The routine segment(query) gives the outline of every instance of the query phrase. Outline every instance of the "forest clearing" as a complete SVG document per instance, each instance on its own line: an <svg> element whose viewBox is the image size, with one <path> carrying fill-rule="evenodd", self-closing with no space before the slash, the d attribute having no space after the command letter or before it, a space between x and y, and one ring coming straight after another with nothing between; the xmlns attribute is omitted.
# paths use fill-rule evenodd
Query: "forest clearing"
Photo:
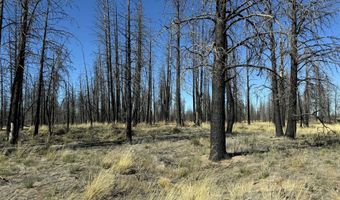
<svg viewBox="0 0 340 200"><path fill-rule="evenodd" d="M250 125L243 123L237 123L234 134L227 137L227 151L232 158L216 163L208 160L209 152L209 124L204 124L199 128L190 123L184 127L178 128L173 124L166 125L161 123L152 126L140 124L135 130L135 142L132 146L124 143L124 125L94 124L92 128L87 124L72 126L69 133L53 136L49 147L44 146L37 148L39 141L31 139L32 129L25 130L25 140L17 146L17 150L0 156L0 199L181 199L185 200L190 199L202 200L211 199L338 199L340 194L340 156L340 125L328 125L335 133L323 132L323 127L319 124L314 123L308 128L298 129L299 135L295 141L287 138L278 138L274 136L274 126L267 122L256 122ZM45 144L46 135L40 137L41 143ZM91 144L95 141L96 145L83 146L75 144ZM42 126L41 133L47 133L47 129ZM2 152L6 147L1 147Z"/></svg>
<svg viewBox="0 0 340 200"><path fill-rule="evenodd" d="M48 199L101 200L113 199L130 200L314 200L340 200L340 36L340 0L0 0L0 200Z"/></svg>

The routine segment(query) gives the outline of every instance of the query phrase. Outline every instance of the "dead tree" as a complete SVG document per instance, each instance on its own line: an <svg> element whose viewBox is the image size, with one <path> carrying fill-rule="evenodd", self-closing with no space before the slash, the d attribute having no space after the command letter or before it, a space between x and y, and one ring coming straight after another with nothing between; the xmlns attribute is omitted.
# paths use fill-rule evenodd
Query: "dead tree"
<svg viewBox="0 0 340 200"><path fill-rule="evenodd" d="M117 121L121 121L121 94L120 96L121 90L121 85L120 72L119 53L119 32L118 17L118 13L117 4L116 2L115 17L115 29L114 33L115 41L115 67L116 65L115 71L116 89L116 103L115 107L116 117L115 117Z"/></svg>
<svg viewBox="0 0 340 200"><path fill-rule="evenodd" d="M28 17L29 13L29 0L22 0L21 3L22 8L20 33L18 54L17 58L18 62L15 68L15 74L13 84L11 90L11 94L10 109L9 113L7 130L9 142L12 144L16 144L18 140L19 135L20 109L20 105L22 101L22 91L24 75L25 64L27 39L29 30L29 21Z"/></svg>
<svg viewBox="0 0 340 200"><path fill-rule="evenodd" d="M70 84L69 78L68 76L68 80L65 87L66 93L66 132L69 132L70 128L71 111L70 105L71 105Z"/></svg>
<svg viewBox="0 0 340 200"><path fill-rule="evenodd" d="M277 73L277 64L276 49L276 45L273 26L274 24L274 18L272 18L267 20L267 26L269 33L270 59L272 67L272 71L275 73L271 73L272 89L272 100L273 110L275 129L276 136L279 137L283 136L283 133L281 115L280 104L278 83L277 76L276 71ZM266 3L266 7L267 13L270 17L271 16L273 15L272 10L272 0L267 0Z"/></svg>
<svg viewBox="0 0 340 200"><path fill-rule="evenodd" d="M226 53L226 22L226 0L217 0L216 3L215 31L215 45L214 49L215 53L214 64L212 71L212 103L211 126L211 130L210 137L211 147L209 159L215 161L223 159L225 155L226 151L225 136L224 132L225 128L225 115L224 111L225 97L225 69Z"/></svg>
<svg viewBox="0 0 340 200"><path fill-rule="evenodd" d="M5 77L4 71L4 67L2 66L0 66L0 77L1 75L0 82L0 96L1 94L0 102L1 100L0 109L0 130L2 130L4 124L5 114L5 106L4 87L4 75ZM3 21L3 16L4 0L0 0L0 53L1 55L2 37L2 31L3 25L2 27Z"/></svg>
<svg viewBox="0 0 340 200"><path fill-rule="evenodd" d="M33 135L35 136L38 135L40 122L40 118L41 100L42 92L44 80L43 76L46 53L45 53L47 45L47 36L48 24L49 16L50 4L50 0L48 0L48 4L46 9L44 26L44 30L42 42L42 46L40 58L39 78L38 83L37 99L36 104L35 120L34 125L34 131Z"/></svg>
<svg viewBox="0 0 340 200"><path fill-rule="evenodd" d="M250 84L250 70L247 66L246 71L246 97L247 101L246 99L247 105L247 122L249 126L251 123L251 114L250 97L250 89L251 91Z"/></svg>
<svg viewBox="0 0 340 200"><path fill-rule="evenodd" d="M183 124L182 116L181 97L181 46L180 48L181 40L181 33L180 14L180 9L181 3L180 5L180 0L175 0L176 18L175 22L176 28L176 95L175 99L176 109L176 125L178 126L182 126Z"/></svg>
<svg viewBox="0 0 340 200"><path fill-rule="evenodd" d="M153 77L152 72L152 39L150 36L149 47L149 60L148 77L148 87L147 104L147 121L151 126L152 122L152 93L153 95L152 88L152 81Z"/></svg>
<svg viewBox="0 0 340 200"><path fill-rule="evenodd" d="M5 100L4 83L4 79L5 75L3 67L1 65L0 70L0 91L1 99L0 97L1 102L0 107L0 130L2 130L5 123L5 114L6 110L5 105Z"/></svg>
<svg viewBox="0 0 340 200"><path fill-rule="evenodd" d="M285 56L284 43L282 36L280 34L279 49L280 57L279 76L280 74L279 83L279 92L280 106L282 125L284 127L286 123L286 101L287 97L286 92L286 85L287 87L286 80L285 69L284 60Z"/></svg>
<svg viewBox="0 0 340 200"><path fill-rule="evenodd" d="M172 45L171 47L172 39L172 29L170 25L169 36L169 38L167 50L167 68L166 75L165 94L165 101L164 105L165 109L164 115L165 113L165 121L168 122L170 121L170 117L171 101L172 97L171 93L172 77Z"/></svg>
<svg viewBox="0 0 340 200"><path fill-rule="evenodd" d="M88 117L90 121L90 125L92 128L93 124L93 114L92 110L93 110L91 101L90 92L90 86L89 79L87 71L87 69L86 65L85 60L84 61L85 75L86 83L86 87L87 99L88 113ZM84 57L84 55L82 56ZM84 59L86 58L82 58Z"/></svg>
<svg viewBox="0 0 340 200"><path fill-rule="evenodd" d="M230 69L225 69L225 77L226 83L225 81L226 86L225 93L226 91L227 101L227 123L226 134L231 134L233 129L233 126L235 122L235 102L234 95L233 93L231 80L233 79L231 75ZM212 103L213 105L213 102Z"/></svg>
<svg viewBox="0 0 340 200"><path fill-rule="evenodd" d="M290 80L290 89L288 99L289 97L288 112L288 120L287 124L286 135L290 138L294 139L296 137L296 133L297 111L297 104L298 76L297 78L298 72L298 45L297 41L298 33L298 29L297 8L298 4L297 4L296 0L292 0L291 3L291 16L290 14L291 19L290 40L290 44L291 48L290 53L291 60L291 64L290 71L291 69Z"/></svg>
<svg viewBox="0 0 340 200"><path fill-rule="evenodd" d="M126 56L126 97L127 105L126 124L126 137L128 141L132 144L132 107L131 88L131 33L130 29L131 25L130 11L131 9L130 0L128 0L127 22L127 30L126 37L127 43Z"/></svg>
<svg viewBox="0 0 340 200"><path fill-rule="evenodd" d="M320 63L337 62L339 47L338 43L339 39L335 37L322 36L318 34L318 29L323 27L324 22L330 20L337 12L336 8L337 1L330 0L328 1L299 1L293 0L286 5L291 7L288 17L290 22L290 30L289 34L290 42L291 72L290 77L290 85L288 113L288 120L286 132L287 136L293 139L296 137L296 123L298 119L297 110L297 103L298 79L298 72L304 66L312 64L318 67ZM308 48L308 52L303 53L301 52ZM320 76L315 79L320 80ZM311 11L310 7L314 7ZM322 94L322 89L320 89L320 90Z"/></svg>
<svg viewBox="0 0 340 200"><path fill-rule="evenodd" d="M309 68L310 67L306 66L306 78L304 94L304 123L306 127L309 127L310 109L311 99L311 87L309 77L310 79L309 72Z"/></svg>
<svg viewBox="0 0 340 200"><path fill-rule="evenodd" d="M113 74L112 57L112 53L111 32L111 21L110 16L111 16L109 0L104 0L104 2L102 2L103 6L102 14L103 16L104 36L105 50L105 60L107 71L107 87L109 98L107 103L108 111L108 122L114 122L115 120L115 100L114 85Z"/></svg>
<svg viewBox="0 0 340 200"><path fill-rule="evenodd" d="M140 121L140 110L141 104L140 106L141 90L141 73L143 64L143 60L142 55L143 57L142 46L143 33L142 26L142 4L140 0L138 2L138 11L137 24L138 28L137 33L137 58L135 74L134 81L134 96L133 117L133 126L136 126Z"/></svg>

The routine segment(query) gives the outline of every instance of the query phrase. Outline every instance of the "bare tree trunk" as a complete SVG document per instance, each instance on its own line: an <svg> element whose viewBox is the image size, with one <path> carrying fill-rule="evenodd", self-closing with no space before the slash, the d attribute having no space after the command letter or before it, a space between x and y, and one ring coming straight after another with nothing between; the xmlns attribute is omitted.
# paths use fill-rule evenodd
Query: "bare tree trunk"
<svg viewBox="0 0 340 200"><path fill-rule="evenodd" d="M1 97L0 101L1 99L0 110L1 110L0 117L0 130L2 130L4 123L5 108L4 103L4 83L3 85L4 79L4 73L3 66L0 66L0 73L1 79L0 77ZM3 14L4 0L0 0L0 53L1 55L2 37L2 32Z"/></svg>
<svg viewBox="0 0 340 200"><path fill-rule="evenodd" d="M155 125L156 121L156 103L155 90L155 86L154 82L155 84L154 78L152 82L153 86L152 84L153 90L153 114L154 112L153 117L153 122Z"/></svg>
<svg viewBox="0 0 340 200"><path fill-rule="evenodd" d="M226 149L225 132L224 134L225 124L225 114L224 110L225 98L225 75L224 71L226 58L225 51L226 53L226 35L225 31L226 27L225 20L226 22L226 0L216 0L216 7L215 42L215 54L214 63L212 74L212 105L211 120L210 147L211 149L209 159L213 161L219 161L225 157Z"/></svg>
<svg viewBox="0 0 340 200"><path fill-rule="evenodd" d="M9 134L9 142L12 144L16 144L18 140L19 134L20 110L20 106L22 99L22 91L24 72L25 64L26 50L26 46L29 27L28 26L28 0L23 0L21 4L22 8L21 28L20 32L19 53L17 58L18 62L15 68L15 75L14 80L11 91L11 100L9 118L8 116L10 126L8 127L7 131Z"/></svg>
<svg viewBox="0 0 340 200"><path fill-rule="evenodd" d="M4 103L5 105L4 96L4 75L5 77L4 71L4 67L2 66L0 66L0 77L1 75L0 82L1 98L0 111L1 109L0 118L0 130L4 129L3 128L5 116L5 108ZM2 37L3 20L3 16L4 0L0 0L0 55L1 55Z"/></svg>
<svg viewBox="0 0 340 200"><path fill-rule="evenodd" d="M170 121L170 115L171 97L171 89L172 71L172 48L171 44L172 40L172 29L170 25L169 36L168 52L167 70L166 80L165 97L165 121L168 122Z"/></svg>
<svg viewBox="0 0 340 200"><path fill-rule="evenodd" d="M338 104L337 99L338 91L337 93L338 89L336 88L335 87L334 98L334 122L337 123L337 114Z"/></svg>
<svg viewBox="0 0 340 200"><path fill-rule="evenodd" d="M247 92L247 122L249 126L251 123L251 115L250 100L250 76L249 67L247 67L246 70L247 75L246 76Z"/></svg>
<svg viewBox="0 0 340 200"><path fill-rule="evenodd" d="M53 131L53 109L54 103L53 105L54 99L54 74L55 68L56 62L55 64L55 59L53 58L52 66L51 70L49 83L48 85L46 103L46 111L48 127L48 137L50 141Z"/></svg>
<svg viewBox="0 0 340 200"><path fill-rule="evenodd" d="M86 63L84 62L85 71L86 81L87 98L88 110L89 108L88 112L89 110L88 114L90 121L90 125L92 128L93 124L93 121L92 106L90 94L90 90L89 81L87 70Z"/></svg>
<svg viewBox="0 0 340 200"><path fill-rule="evenodd" d="M3 25L2 27L3 23L3 12L4 4L4 0L0 0L0 46L2 43L2 31Z"/></svg>
<svg viewBox="0 0 340 200"><path fill-rule="evenodd" d="M151 126L152 122L152 38L150 38L149 49L149 61L148 78L148 89L147 112L147 121Z"/></svg>
<svg viewBox="0 0 340 200"><path fill-rule="evenodd" d="M197 107L196 103L197 96L198 84L197 85L198 79L197 68L196 57L195 53L193 53L192 56L192 107L193 111L192 115L193 119L193 121L197 126L197 112L196 107ZM196 39L195 32L196 34L196 29L193 28L191 31L190 35L191 35L193 50L195 52L196 50Z"/></svg>
<svg viewBox="0 0 340 200"><path fill-rule="evenodd" d="M1 103L0 111L1 109L0 118L1 118L0 121L0 130L2 130L5 123L5 104L4 87L4 75L5 77L3 68L1 65L0 70L0 85L1 83L0 87ZM1 42L0 44L1 46Z"/></svg>
<svg viewBox="0 0 340 200"><path fill-rule="evenodd" d="M120 94L121 90L120 75L119 56L119 44L118 19L118 15L117 4L116 2L115 19L115 62L116 68L115 72L116 86L116 110L115 108L116 114L116 119L117 121L121 121L121 109Z"/></svg>
<svg viewBox="0 0 340 200"><path fill-rule="evenodd" d="M178 126L182 126L183 124L181 110L182 112L181 103L181 51L180 47L181 39L181 34L180 15L180 0L176 0L175 2L176 10L176 28L177 26L176 33L176 53L177 51L176 58L176 125Z"/></svg>
<svg viewBox="0 0 340 200"><path fill-rule="evenodd" d="M200 126L202 122L202 107L203 81L204 74L203 70L205 59L202 55L201 57L201 64L198 66L196 82L196 114L197 112L196 119L196 125ZM204 25L202 22L201 35L200 41L203 48L204 44ZM206 51L202 50L203 51L202 53L204 56L205 52Z"/></svg>
<svg viewBox="0 0 340 200"><path fill-rule="evenodd" d="M299 111L300 125L301 129L303 127L303 123L304 119L303 110L301 97L299 91L298 94L298 101Z"/></svg>
<svg viewBox="0 0 340 200"><path fill-rule="evenodd" d="M70 85L69 87L70 83L69 80L68 80L66 88L67 103L66 107L67 107L66 115L67 113L66 120L66 132L69 132L70 128Z"/></svg>
<svg viewBox="0 0 340 200"><path fill-rule="evenodd" d="M279 137L283 136L282 122L281 117L280 104L279 93L277 77L276 71L277 73L276 46L274 32L273 23L273 19L269 19L267 24L269 31L270 53L271 51L270 58L272 67L272 71L273 71L271 75L272 83L272 99L274 120L276 136ZM272 4L271 0L266 1L266 8L269 16L273 15L272 14Z"/></svg>
<svg viewBox="0 0 340 200"><path fill-rule="evenodd" d="M196 77L196 71L195 66L196 68L195 64L197 64L193 61L195 61L195 55L193 55L193 59L192 74L192 102L193 100L192 104L193 114L192 112L193 122L196 124L194 125L198 125L196 123L196 114L197 116L196 109L196 87L197 89L196 82L197 78Z"/></svg>
<svg viewBox="0 0 340 200"><path fill-rule="evenodd" d="M128 141L132 144L132 110L131 91L131 41L130 34L131 36L130 27L131 20L130 17L130 0L128 0L128 4L127 23L127 51L126 70L126 95L127 105L126 124L126 137Z"/></svg>
<svg viewBox="0 0 340 200"><path fill-rule="evenodd" d="M35 115L34 132L34 136L38 135L39 130L40 118L41 100L43 84L44 84L43 76L44 70L45 54L47 41L47 33L49 16L50 2L50 0L48 0L47 10L46 11L45 18L44 31L42 45L41 53L40 58L40 62L39 77L38 86L37 103Z"/></svg>
<svg viewBox="0 0 340 200"><path fill-rule="evenodd" d="M141 72L143 63L142 52L142 7L141 0L139 0L138 3L138 17L137 21L138 27L137 40L137 59L135 76L134 85L134 100L133 119L133 126L136 126L140 121L140 108L141 88Z"/></svg>
<svg viewBox="0 0 340 200"><path fill-rule="evenodd" d="M298 84L297 79L298 67L298 63L297 30L297 4L296 0L292 0L291 3L291 34L290 36L291 50L290 54L291 58L291 66L290 85L289 100L288 115L288 119L286 133L287 136L292 139L295 139L296 135L297 110L297 96Z"/></svg>
<svg viewBox="0 0 340 200"><path fill-rule="evenodd" d="M232 89L231 80L230 69L227 69L225 75L225 79L227 80L226 84L227 102L227 125L226 134L231 134L233 129L233 127L235 120L235 102Z"/></svg>
<svg viewBox="0 0 340 200"><path fill-rule="evenodd" d="M109 109L108 111L109 121L114 122L115 120L115 99L113 82L112 55L111 46L112 48L111 41L111 30L110 11L109 2L110 1L106 0L105 11L106 12L105 17L105 34L106 54L106 63L108 71L108 93L110 96L109 105L108 103Z"/></svg>
<svg viewBox="0 0 340 200"><path fill-rule="evenodd" d="M76 117L75 98L74 90L74 86L72 84L71 89L71 98L72 96L71 105L72 110L71 113L71 124L73 125L75 123Z"/></svg>
<svg viewBox="0 0 340 200"><path fill-rule="evenodd" d="M285 126L286 116L286 96L285 92L286 86L285 81L284 56L284 44L283 39L280 35L280 40L279 44L280 50L280 70L279 68L280 74L280 85L279 89L280 105L281 117L282 123L281 123L283 127Z"/></svg>
<svg viewBox="0 0 340 200"><path fill-rule="evenodd" d="M324 121L325 113L325 108L324 104L326 101L325 97L322 83L321 78L319 66L317 64L313 64L313 66L316 82L317 91L316 106L317 106L316 110L317 112L317 116L323 121Z"/></svg>
<svg viewBox="0 0 340 200"><path fill-rule="evenodd" d="M330 92L327 91L327 98L326 96L327 102L327 113L328 123L331 123L331 103L330 96ZM327 85L327 89L328 88L331 86Z"/></svg>
<svg viewBox="0 0 340 200"><path fill-rule="evenodd" d="M310 67L306 66L306 81L304 95L304 123L306 127L309 127L310 104L310 91L309 72L309 68Z"/></svg>

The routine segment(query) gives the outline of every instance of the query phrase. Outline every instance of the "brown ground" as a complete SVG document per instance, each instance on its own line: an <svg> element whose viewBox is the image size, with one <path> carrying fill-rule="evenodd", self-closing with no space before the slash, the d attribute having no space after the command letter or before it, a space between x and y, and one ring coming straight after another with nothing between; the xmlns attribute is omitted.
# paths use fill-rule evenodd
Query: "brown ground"
<svg viewBox="0 0 340 200"><path fill-rule="evenodd" d="M250 126L243 124L236 124L236 134L227 138L228 151L233 157L218 163L213 163L208 160L209 150L209 130L206 124L201 127L188 126L179 129L172 125L159 124L152 127L141 125L135 131L135 144L131 146L123 141L124 128L121 124L113 128L109 125L95 124L92 129L87 125L73 126L68 134L52 137L49 145L45 145L46 135L33 140L28 134L32 131L27 128L21 142L15 149L2 142L0 148L7 155L0 155L0 199L139 199L276 199L339 199L340 193L340 137L339 133L328 133L317 124L309 128L299 129L297 140L293 141L286 138L275 138L272 124L258 122ZM340 131L340 126L330 125L332 130ZM41 133L47 132L43 126Z"/></svg>

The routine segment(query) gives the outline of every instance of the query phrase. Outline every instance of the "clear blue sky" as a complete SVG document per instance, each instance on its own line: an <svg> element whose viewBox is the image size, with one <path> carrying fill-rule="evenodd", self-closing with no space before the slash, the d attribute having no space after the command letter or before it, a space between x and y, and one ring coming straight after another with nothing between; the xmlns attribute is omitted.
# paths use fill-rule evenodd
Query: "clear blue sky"
<svg viewBox="0 0 340 200"><path fill-rule="evenodd" d="M81 42L84 47L84 52L87 65L88 68L91 68L94 61L94 52L98 50L98 43L96 40L96 35L95 31L96 27L95 23L96 15L96 0L74 0L74 4L73 8L68 10L71 17L72 21L68 26L68 31L72 33L77 39L72 39L69 46L72 52L72 59L74 66L76 69L74 72L78 74L84 72L83 65L82 52L78 40ZM144 13L143 13L147 20L151 20L153 23L152 27L155 34L161 29L162 24L164 20L164 9L165 5L163 0L144 0L143 3ZM125 0L118 0L119 4L126 4ZM125 10L120 13L126 13Z"/></svg>
<svg viewBox="0 0 340 200"><path fill-rule="evenodd" d="M72 53L73 68L71 71L72 80L77 83L79 75L84 75L84 67L82 53L78 40L81 42L84 47L85 58L88 70L91 70L94 60L94 53L98 48L98 43L96 40L95 26L96 12L96 0L73 0L74 4L73 9L68 9L69 15L72 17L73 21L65 27L78 39L72 39L68 45ZM144 15L146 19L152 21L152 27L154 34L159 33L163 25L169 22L169 11L169 0L143 0ZM159 38L157 45L154 50L155 61L154 65L156 69L154 74L158 75L160 66L164 63L164 50L163 52L165 42ZM330 30L327 30L331 35L338 36L340 35L340 18L338 15L334 24ZM192 103L191 96L185 91L181 91L186 102L186 108L190 109ZM339 72L338 74L335 69L332 75L333 81L340 85ZM125 5L126 0L117 0L121 5ZM256 80L257 84L262 84L260 80ZM131 1L134 3L137 1L133 0ZM120 13L126 13L125 10Z"/></svg>

